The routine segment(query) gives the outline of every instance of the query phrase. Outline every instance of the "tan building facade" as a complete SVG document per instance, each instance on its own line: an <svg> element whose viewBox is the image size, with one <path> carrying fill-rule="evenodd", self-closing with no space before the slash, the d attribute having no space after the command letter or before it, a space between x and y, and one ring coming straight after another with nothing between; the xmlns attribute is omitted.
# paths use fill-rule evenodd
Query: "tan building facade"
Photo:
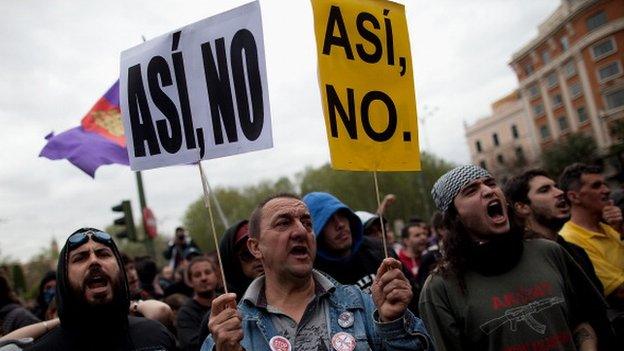
<svg viewBox="0 0 624 351"><path fill-rule="evenodd" d="M527 112L531 126L529 130L530 138L543 150L555 141L574 132L584 132L593 136L600 148L604 150L617 141L614 132L618 122L624 120L624 0L562 0L561 6L539 27L539 35L513 55L510 65L519 79L519 90L524 108Z"/></svg>
<svg viewBox="0 0 624 351"><path fill-rule="evenodd" d="M489 170L498 176L504 176L511 172L534 162L539 154L539 146L533 138L532 133L533 126L529 123L529 118L522 99L518 91L514 92L500 99L492 104L492 115L485 118L480 119L470 126L465 126L465 133L470 151L472 163Z"/></svg>

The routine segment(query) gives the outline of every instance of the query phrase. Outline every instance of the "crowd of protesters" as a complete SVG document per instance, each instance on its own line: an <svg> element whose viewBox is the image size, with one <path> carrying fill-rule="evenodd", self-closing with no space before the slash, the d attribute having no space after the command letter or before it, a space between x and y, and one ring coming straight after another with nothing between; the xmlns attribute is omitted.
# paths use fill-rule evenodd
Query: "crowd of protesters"
<svg viewBox="0 0 624 351"><path fill-rule="evenodd" d="M23 307L6 278L0 275L0 350L346 350L624 350L624 220L599 167L573 163L556 178L539 169L522 172L501 184L486 170L473 165L456 167L439 178L430 192L438 210L429 221L415 215L396 229L386 218L388 208L401 199L389 194L373 212L351 209L345 200L325 192L313 192L301 197L278 193L260 202L251 214L226 230L219 243L225 285L216 256L203 253L182 227L177 228L164 256L168 264L158 268L154 257L130 257L119 250L111 235L93 228L82 228L69 235L61 251L56 272L47 272L41 279L33 310Z"/></svg>

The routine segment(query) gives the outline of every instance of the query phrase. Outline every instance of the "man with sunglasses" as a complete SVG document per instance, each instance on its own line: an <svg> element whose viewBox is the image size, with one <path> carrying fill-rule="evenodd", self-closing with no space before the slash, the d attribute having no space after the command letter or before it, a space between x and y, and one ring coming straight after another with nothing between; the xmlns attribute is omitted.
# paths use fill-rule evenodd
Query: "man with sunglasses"
<svg viewBox="0 0 624 351"><path fill-rule="evenodd" d="M60 253L57 270L57 288L56 296L61 326L50 331L42 337L29 349L36 350L170 350L175 349L175 340L161 323L143 318L128 316L130 303L128 285L120 254L111 236L104 232L91 228L82 228L70 235Z"/></svg>
<svg viewBox="0 0 624 351"><path fill-rule="evenodd" d="M219 245L224 271L227 281L228 287L228 291L235 293L240 300L247 288L255 278L264 273L261 261L255 258L249 251L247 244L249 236L249 227L248 220L241 220L236 223L225 231Z"/></svg>

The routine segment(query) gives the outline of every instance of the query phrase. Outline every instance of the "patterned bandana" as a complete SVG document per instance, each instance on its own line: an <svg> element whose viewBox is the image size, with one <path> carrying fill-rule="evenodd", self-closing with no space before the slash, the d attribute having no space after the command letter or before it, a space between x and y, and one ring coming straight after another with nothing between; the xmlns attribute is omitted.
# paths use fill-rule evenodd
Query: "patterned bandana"
<svg viewBox="0 0 624 351"><path fill-rule="evenodd" d="M431 194L438 209L442 212L446 212L460 190L469 183L479 178L486 177L491 177L490 173L482 168L474 165L464 165L455 168L441 176L432 187Z"/></svg>

